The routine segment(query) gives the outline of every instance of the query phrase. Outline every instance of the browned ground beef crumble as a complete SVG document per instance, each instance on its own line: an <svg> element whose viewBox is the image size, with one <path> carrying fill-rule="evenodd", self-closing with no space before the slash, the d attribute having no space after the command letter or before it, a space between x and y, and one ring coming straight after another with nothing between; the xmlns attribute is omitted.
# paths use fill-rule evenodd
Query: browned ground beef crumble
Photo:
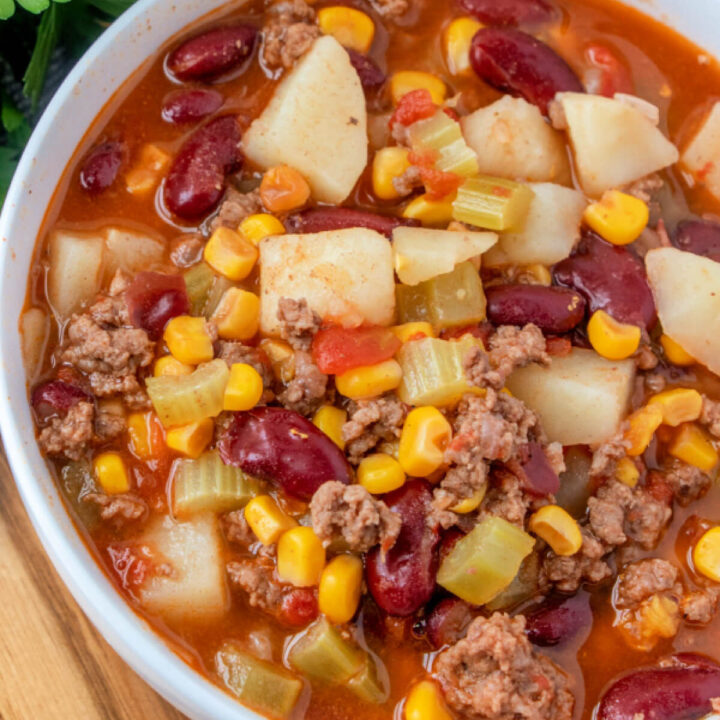
<svg viewBox="0 0 720 720"><path fill-rule="evenodd" d="M211 232L220 227L227 227L236 231L239 226L248 216L259 213L264 209L260 196L259 191L255 190L244 193L230 186L227 190L217 213L210 224Z"/></svg>
<svg viewBox="0 0 720 720"><path fill-rule="evenodd" d="M287 587L277 579L275 571L275 564L270 558L256 557L256 558L233 561L227 564L228 576L232 585L240 589L245 593L250 606L269 612L275 612L279 607Z"/></svg>
<svg viewBox="0 0 720 720"><path fill-rule="evenodd" d="M313 311L309 307L306 299L295 300L290 298L280 298L278 305L278 319L280 323L280 335L296 350L308 352L311 347L313 338L321 326L321 318Z"/></svg>
<svg viewBox="0 0 720 720"><path fill-rule="evenodd" d="M387 443L392 444L399 440L403 424L410 408L393 394L367 400L353 401L348 404L348 419L342 427L342 437L346 444L345 452L350 462L357 465L365 454Z"/></svg>
<svg viewBox="0 0 720 720"><path fill-rule="evenodd" d="M320 31L315 21L315 11L303 0L290 0L271 6L268 10L268 20L263 30L262 60L266 67L272 70L279 68L291 68L297 59L306 53L310 48L314 40L320 35Z"/></svg>

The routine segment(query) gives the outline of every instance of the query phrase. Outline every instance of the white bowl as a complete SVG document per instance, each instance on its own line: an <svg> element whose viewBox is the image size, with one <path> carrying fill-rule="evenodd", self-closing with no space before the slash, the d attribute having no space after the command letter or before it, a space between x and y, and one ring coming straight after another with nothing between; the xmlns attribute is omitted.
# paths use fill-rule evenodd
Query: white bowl
<svg viewBox="0 0 720 720"><path fill-rule="evenodd" d="M35 240L62 173L92 122L128 77L152 60L165 42L191 22L224 4L225 0L140 0L101 36L66 79L39 122L23 156L8 195L0 221L0 282L4 320L0 333L0 426L9 462L31 520L53 564L86 614L121 657L166 699L190 717L199 720L225 720L257 717L194 671L174 654L141 618L133 612L100 569L75 530L37 446L27 398L17 322L22 310ZM629 4L662 20L713 53L720 55L720 3L716 0L631 0Z"/></svg>

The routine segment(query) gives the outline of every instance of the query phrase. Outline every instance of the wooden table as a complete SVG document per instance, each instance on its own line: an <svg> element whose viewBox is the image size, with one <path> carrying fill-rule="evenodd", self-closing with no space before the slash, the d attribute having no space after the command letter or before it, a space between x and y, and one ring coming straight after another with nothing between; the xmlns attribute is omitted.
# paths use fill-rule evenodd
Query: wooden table
<svg viewBox="0 0 720 720"><path fill-rule="evenodd" d="M185 717L166 703L127 666L94 629L63 585L44 553L25 512L4 457L0 454L0 720L181 720Z"/></svg>

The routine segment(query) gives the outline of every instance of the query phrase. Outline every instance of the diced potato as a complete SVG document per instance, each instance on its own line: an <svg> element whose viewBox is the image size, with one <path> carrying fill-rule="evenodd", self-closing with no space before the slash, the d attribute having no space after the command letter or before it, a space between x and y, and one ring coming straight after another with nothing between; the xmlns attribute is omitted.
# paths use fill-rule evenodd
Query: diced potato
<svg viewBox="0 0 720 720"><path fill-rule="evenodd" d="M450 272L459 264L484 253L498 241L496 233L467 231L463 232L409 227L398 227L393 231L392 244L395 270L401 282L408 285L415 285L438 275Z"/></svg>
<svg viewBox="0 0 720 720"><path fill-rule="evenodd" d="M697 182L705 185L712 195L720 200L720 102L716 102L707 117L698 131L682 153L681 160L685 167L693 173Z"/></svg>
<svg viewBox="0 0 720 720"><path fill-rule="evenodd" d="M583 194L575 190L551 183L535 183L530 185L534 195L524 228L520 233L501 233L497 245L489 250L482 262L489 267L514 264L527 265L536 263L551 265L569 256L579 236L583 213L587 204Z"/></svg>
<svg viewBox="0 0 720 720"><path fill-rule="evenodd" d="M289 165L299 171L311 186L314 198L319 201L336 204L346 199L366 166L367 160L367 118L365 96L358 76L351 64L348 54L332 36L324 36L317 40L311 49L279 84L269 104L244 135L242 145L247 158L264 169L283 164Z"/></svg>
<svg viewBox="0 0 720 720"><path fill-rule="evenodd" d="M583 189L590 196L600 196L605 190L620 187L675 163L679 156L676 148L651 121L646 114L624 101L600 96L580 93L560 93L555 97L562 111L574 153L576 171Z"/></svg>
<svg viewBox="0 0 720 720"><path fill-rule="evenodd" d="M264 334L279 335L279 324L277 316L279 298L306 299L311 307L325 320L348 327L356 327L362 324L375 325L390 325L393 319L395 301L394 278L391 247L386 237L364 227L312 234L275 236L264 239L260 245L261 329Z"/></svg>
<svg viewBox="0 0 720 720"><path fill-rule="evenodd" d="M540 182L550 181L566 184L570 183L570 167L562 135L550 127L537 107L519 98L505 96L491 105L479 109L460 120L467 143L477 152L480 173L499 177Z"/></svg>
<svg viewBox="0 0 720 720"><path fill-rule="evenodd" d="M105 278L110 279L118 269L134 274L143 270L150 270L162 261L163 257L164 247L162 242L146 235L142 235L126 229L111 227L106 232L106 241Z"/></svg>
<svg viewBox="0 0 720 720"><path fill-rule="evenodd" d="M21 325L22 351L27 379L32 382L39 369L44 353L50 329L49 317L46 312L39 308L30 308L21 316Z"/></svg>
<svg viewBox="0 0 720 720"><path fill-rule="evenodd" d="M92 299L99 290L102 277L105 245L103 236L58 230L51 237L49 243L49 266L47 278L48 298L53 309L62 318L66 318L84 303Z"/></svg>
<svg viewBox="0 0 720 720"><path fill-rule="evenodd" d="M720 373L720 263L698 255L673 248L657 248L648 252L645 259L649 282L652 288L663 331L688 353L715 373Z"/></svg>
<svg viewBox="0 0 720 720"><path fill-rule="evenodd" d="M159 614L171 623L188 622L204 622L220 618L229 609L229 595L226 582L219 526L216 516L201 513L188 522L178 523L169 517L158 518L150 523L139 539L139 544L148 547L152 560L151 568L156 565L158 569L147 578L140 588L140 602L148 612ZM172 569L167 574L167 565Z"/></svg>
<svg viewBox="0 0 720 720"><path fill-rule="evenodd" d="M566 357L554 357L548 368L533 365L517 370L508 378L507 387L514 396L523 401L539 415L543 427L550 441L557 441L565 445L588 444L599 444L611 437L618 430L627 410L634 383L635 365L634 360L612 361L604 359L591 350L575 349Z"/></svg>

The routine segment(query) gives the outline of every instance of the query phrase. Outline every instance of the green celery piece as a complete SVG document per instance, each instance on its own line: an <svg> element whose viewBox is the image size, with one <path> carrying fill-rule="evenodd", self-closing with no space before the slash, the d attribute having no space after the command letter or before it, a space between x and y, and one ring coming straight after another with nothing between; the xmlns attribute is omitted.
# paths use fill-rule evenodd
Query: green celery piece
<svg viewBox="0 0 720 720"><path fill-rule="evenodd" d="M83 526L89 530L93 530L98 524L100 519L98 506L94 503L85 502L83 498L89 493L98 491L92 468L88 460L71 461L60 470L60 485L68 501L80 520Z"/></svg>
<svg viewBox="0 0 720 720"><path fill-rule="evenodd" d="M503 519L498 517L488 517L476 526L471 532L458 542L442 562L438 571L437 580L440 585L463 600L475 605L482 605L492 600L510 585L518 573L523 559L532 552L535 540L527 533Z"/></svg>
<svg viewBox="0 0 720 720"><path fill-rule="evenodd" d="M465 181L460 187L453 203L453 219L479 227L497 231L521 231L524 225L534 193L527 185L508 180L486 176L479 176Z"/></svg>
<svg viewBox="0 0 720 720"><path fill-rule="evenodd" d="M208 292L203 314L208 320L217 308L224 294L229 288L234 287L233 283L225 277L216 275L212 286Z"/></svg>
<svg viewBox="0 0 720 720"><path fill-rule="evenodd" d="M428 301L422 284L414 286L399 284L396 287L396 307L399 323L430 321Z"/></svg>
<svg viewBox="0 0 720 720"><path fill-rule="evenodd" d="M283 720L291 715L303 689L303 682L285 669L256 658L242 651L235 642L226 642L216 654L215 662L217 671L227 687L237 696L244 705L268 717L278 720Z"/></svg>
<svg viewBox="0 0 720 720"><path fill-rule="evenodd" d="M434 164L437 169L466 177L471 177L477 175L479 171L478 161L475 153L467 144L462 134L460 124L451 118L444 111L440 110L430 118L413 123L409 128L409 135L410 143L414 151L419 152L430 150L437 152L437 158Z"/></svg>
<svg viewBox="0 0 720 720"><path fill-rule="evenodd" d="M347 684L350 690L364 701L376 704L382 704L388 699L389 691L384 687L377 676L377 666L368 653L367 655L362 670L350 679Z"/></svg>
<svg viewBox="0 0 720 720"><path fill-rule="evenodd" d="M207 263L201 262L185 272L183 276L185 281L188 295L191 307L191 314L194 316L199 316L207 304L208 296L215 280L215 274Z"/></svg>
<svg viewBox="0 0 720 720"><path fill-rule="evenodd" d="M522 562L518 573L508 587L485 605L486 609L491 611L512 609L524 601L536 595L539 590L539 583L540 561L538 552L534 549Z"/></svg>

